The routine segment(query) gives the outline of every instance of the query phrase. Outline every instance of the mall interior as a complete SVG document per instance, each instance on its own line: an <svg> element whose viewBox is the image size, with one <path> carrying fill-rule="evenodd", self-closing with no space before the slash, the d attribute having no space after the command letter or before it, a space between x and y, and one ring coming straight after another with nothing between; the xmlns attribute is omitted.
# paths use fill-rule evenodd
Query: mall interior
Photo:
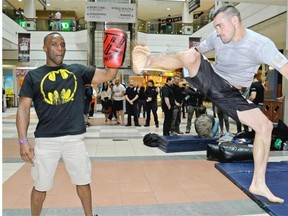
<svg viewBox="0 0 288 216"><path fill-rule="evenodd" d="M155 69L148 70L141 76L134 73L132 69L131 52L136 44L148 45L152 54L175 52L187 49L206 39L214 29L212 18L215 11L222 6L230 4L234 6L240 11L243 23L246 27L270 38L281 52L287 56L288 45L287 14L288 0L239 0L235 1L207 0L102 0L94 1L72 0L2 0L2 164L2 215L13 216L30 215L30 195L33 184L30 170L32 165L22 161L19 152L18 136L16 128L16 115L18 104L18 95L25 76L29 71L46 64L46 56L43 50L43 38L52 31L59 31L65 39L67 51L63 62L67 64L76 63L103 68L103 35L105 30L112 28L122 29L127 35L127 45L124 62L117 75L123 85L128 85L130 80L134 80L138 85L146 87L147 81L152 79L157 87L164 86L167 77L182 77L182 68L174 71ZM85 135L85 145L92 164L92 201L94 214L101 216L186 216L191 215L200 216L204 215L223 216L265 216L271 214L253 200L249 196L215 168L216 161L207 160L206 150L165 153L164 149L147 147L143 143L143 137L150 132L162 135L164 116L160 106L161 98L158 94L158 104L159 128L155 125L152 116L150 127L144 127L145 121L144 112L140 113L139 122L141 127L126 127L114 121L105 122L104 115L101 111L101 103L98 97L93 115L89 120L90 124ZM56 171L53 189L48 191L41 215L48 216L84 215L81 203L65 169L64 162L60 160ZM276 126L280 119L288 125L288 80L283 79L280 73L267 65L261 65L259 72L261 81L267 86L262 111ZM30 124L27 135L30 142L34 144L34 133L38 120L35 110L31 106ZM287 161L288 151L270 151L269 162ZM180 131L185 131L188 115L181 117ZM230 119L230 133L235 134L237 130L235 121ZM212 103L206 99L204 103L208 108L208 113L213 114ZM58 11L62 14L60 29L58 28L56 15ZM211 52L205 56L211 61L215 61L215 53ZM196 132L192 124L191 132L180 136L195 136ZM97 93L103 86L99 85L92 85ZM186 83L184 79L180 82L181 86ZM95 7L100 7L99 11L94 12Z"/></svg>

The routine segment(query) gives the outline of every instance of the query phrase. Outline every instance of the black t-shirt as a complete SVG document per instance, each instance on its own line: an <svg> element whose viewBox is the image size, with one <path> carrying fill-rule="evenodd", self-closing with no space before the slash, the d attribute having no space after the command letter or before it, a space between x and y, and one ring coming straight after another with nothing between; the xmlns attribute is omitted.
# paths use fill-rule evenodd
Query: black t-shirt
<svg viewBox="0 0 288 216"><path fill-rule="evenodd" d="M152 99L153 100L149 102L156 101L157 101L157 94L158 96L157 88L155 87L147 87L145 91L145 94L147 98L148 98L148 97Z"/></svg>
<svg viewBox="0 0 288 216"><path fill-rule="evenodd" d="M165 102L164 98L167 97L169 98L169 101L172 108L175 104L174 94L172 89L169 85L165 84L162 88L161 97L161 101L162 109L167 110L168 108Z"/></svg>
<svg viewBox="0 0 288 216"><path fill-rule="evenodd" d="M125 93L130 100L134 99L136 96L137 94L138 96L138 92L136 87L127 87L126 89L126 93ZM138 99L134 101L134 103L138 102Z"/></svg>
<svg viewBox="0 0 288 216"><path fill-rule="evenodd" d="M256 92L256 96L254 100L253 99L253 103L257 104L258 105L259 103L263 103L264 99L264 88L262 84L262 82L261 84L258 80L257 82L253 82L250 89L250 93L252 92Z"/></svg>
<svg viewBox="0 0 288 216"><path fill-rule="evenodd" d="M43 66L31 71L26 75L19 94L20 97L27 97L32 98L33 102L39 121L36 128L35 137L53 137L80 134L86 132L86 128L83 116L85 93L85 84L91 83L93 77L95 72L95 67L88 67L78 64L74 64L68 65L64 64L59 67L51 67Z"/></svg>
<svg viewBox="0 0 288 216"><path fill-rule="evenodd" d="M180 86L178 85L173 84L172 87L174 94L175 100L180 104L182 103L183 99L182 90Z"/></svg>

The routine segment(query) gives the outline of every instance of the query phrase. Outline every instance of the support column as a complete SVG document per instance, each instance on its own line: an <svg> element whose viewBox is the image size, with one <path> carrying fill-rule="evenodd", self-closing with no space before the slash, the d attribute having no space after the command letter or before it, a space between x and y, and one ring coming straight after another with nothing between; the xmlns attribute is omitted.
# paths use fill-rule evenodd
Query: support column
<svg viewBox="0 0 288 216"><path fill-rule="evenodd" d="M288 80L283 77L282 86L282 95L284 96L283 109L283 114L284 118L283 119L286 125L288 125ZM285 54L287 58L288 56L288 16L286 16L286 37L285 50ZM286 2L286 9L288 9L288 0Z"/></svg>
<svg viewBox="0 0 288 216"><path fill-rule="evenodd" d="M186 1L184 2L183 2L182 17L182 23L192 23L193 21L193 11L190 15L189 12L189 3L190 2Z"/></svg>
<svg viewBox="0 0 288 216"><path fill-rule="evenodd" d="M87 53L88 66L94 66L95 64L95 36L96 22L88 22L87 31L88 34Z"/></svg>
<svg viewBox="0 0 288 216"><path fill-rule="evenodd" d="M27 19L27 30L36 30L36 23L35 19L36 15L36 8L35 4L36 6L35 0L24 0L26 1L22 1L24 2L24 6L23 11L24 9L24 15Z"/></svg>
<svg viewBox="0 0 288 216"><path fill-rule="evenodd" d="M193 28L192 24L193 20L193 13L192 11L190 15L189 12L189 5L188 1L184 1L186 2L183 2L182 17L182 22L184 25L182 27L182 34L192 34L193 32Z"/></svg>

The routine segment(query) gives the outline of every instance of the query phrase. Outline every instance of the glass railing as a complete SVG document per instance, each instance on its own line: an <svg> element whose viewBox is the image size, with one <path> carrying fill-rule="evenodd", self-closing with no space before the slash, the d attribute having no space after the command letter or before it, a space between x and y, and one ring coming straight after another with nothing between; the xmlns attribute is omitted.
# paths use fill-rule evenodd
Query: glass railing
<svg viewBox="0 0 288 216"><path fill-rule="evenodd" d="M172 19L177 19L180 17L180 19L178 22L170 23L163 21L164 19L146 21L138 20L138 30L139 32L159 34L191 34L197 31L212 21L213 17L213 6L210 10L199 12L200 15L196 18L194 19L192 23L182 23L181 16L174 17L169 18Z"/></svg>
<svg viewBox="0 0 288 216"><path fill-rule="evenodd" d="M137 31L153 34L191 34L204 26L212 20L208 18L210 11L205 11L196 19L191 23L181 23L181 16L175 17L170 18L178 22L167 23L163 22L163 19L147 21L138 20L137 27ZM2 12L8 16L22 27L27 30L45 31L54 30L59 31L59 29L53 28L53 23L57 21L52 20L52 28L49 24L48 19L43 19L37 18L33 19L29 19L24 16L19 9L14 8L8 1L4 0L2 3ZM87 24L83 17L77 20L73 19L65 19L61 20L61 31L77 31L82 30L87 28ZM35 23L35 25L31 26L31 22Z"/></svg>

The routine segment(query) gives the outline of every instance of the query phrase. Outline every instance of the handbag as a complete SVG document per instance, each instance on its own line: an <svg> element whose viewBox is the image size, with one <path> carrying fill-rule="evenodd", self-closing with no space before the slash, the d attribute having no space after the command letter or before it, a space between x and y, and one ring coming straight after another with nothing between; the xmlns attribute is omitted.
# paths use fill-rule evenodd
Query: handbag
<svg viewBox="0 0 288 216"><path fill-rule="evenodd" d="M108 107L102 107L102 108L101 112L105 114L110 114L112 111L112 107L110 106Z"/></svg>

